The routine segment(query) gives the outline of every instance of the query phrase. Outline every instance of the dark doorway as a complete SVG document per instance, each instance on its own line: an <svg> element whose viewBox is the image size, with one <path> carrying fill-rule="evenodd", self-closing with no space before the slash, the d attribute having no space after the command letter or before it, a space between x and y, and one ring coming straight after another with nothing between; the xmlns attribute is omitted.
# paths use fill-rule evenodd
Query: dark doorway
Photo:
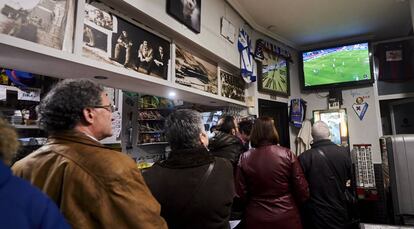
<svg viewBox="0 0 414 229"><path fill-rule="evenodd" d="M280 145L290 149L289 127L288 114L288 104L279 102L264 100L259 99L259 117L264 116L268 116L273 118L274 119L276 128L277 128L280 140Z"/></svg>

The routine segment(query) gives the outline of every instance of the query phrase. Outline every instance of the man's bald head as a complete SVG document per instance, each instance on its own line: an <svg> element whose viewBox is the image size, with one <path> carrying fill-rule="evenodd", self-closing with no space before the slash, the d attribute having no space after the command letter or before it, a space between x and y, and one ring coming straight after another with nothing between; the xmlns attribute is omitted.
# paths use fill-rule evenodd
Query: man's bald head
<svg viewBox="0 0 414 229"><path fill-rule="evenodd" d="M325 122L321 121L316 121L312 127L312 134L311 132L314 141L317 141L326 139L330 139L330 131L328 126Z"/></svg>

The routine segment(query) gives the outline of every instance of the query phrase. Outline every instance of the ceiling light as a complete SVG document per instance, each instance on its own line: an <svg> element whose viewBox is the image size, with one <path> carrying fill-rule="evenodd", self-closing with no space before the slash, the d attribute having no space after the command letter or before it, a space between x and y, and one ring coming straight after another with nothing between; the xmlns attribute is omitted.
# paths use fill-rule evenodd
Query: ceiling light
<svg viewBox="0 0 414 229"><path fill-rule="evenodd" d="M169 92L168 97L170 98L174 98L176 95L176 93L174 92Z"/></svg>
<svg viewBox="0 0 414 229"><path fill-rule="evenodd" d="M94 76L94 78L100 80L105 80L109 78L105 76L104 76Z"/></svg>

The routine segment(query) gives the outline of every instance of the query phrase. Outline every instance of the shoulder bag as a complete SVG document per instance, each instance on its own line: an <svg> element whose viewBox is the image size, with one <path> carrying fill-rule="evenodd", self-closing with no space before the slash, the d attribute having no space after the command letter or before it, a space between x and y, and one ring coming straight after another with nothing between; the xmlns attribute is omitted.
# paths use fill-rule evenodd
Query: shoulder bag
<svg viewBox="0 0 414 229"><path fill-rule="evenodd" d="M359 220L360 222L357 212L358 212L357 203L357 199L353 193L349 190L344 185L340 183L341 180L339 174L332 163L326 156L323 152L322 150L318 149L319 154L324 158L333 174L335 175L336 179L335 179L339 192L345 200L346 208L348 215L349 221L346 225L346 228L359 228Z"/></svg>

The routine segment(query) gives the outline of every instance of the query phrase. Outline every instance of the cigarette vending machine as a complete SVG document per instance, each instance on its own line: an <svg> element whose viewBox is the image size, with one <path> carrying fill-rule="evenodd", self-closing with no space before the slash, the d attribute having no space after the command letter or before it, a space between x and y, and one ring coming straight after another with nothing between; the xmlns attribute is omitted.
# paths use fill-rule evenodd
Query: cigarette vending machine
<svg viewBox="0 0 414 229"><path fill-rule="evenodd" d="M382 159L384 189L386 193L388 206L389 214L395 224L414 225L414 135L392 135L388 136L384 136L380 138L380 142Z"/></svg>

